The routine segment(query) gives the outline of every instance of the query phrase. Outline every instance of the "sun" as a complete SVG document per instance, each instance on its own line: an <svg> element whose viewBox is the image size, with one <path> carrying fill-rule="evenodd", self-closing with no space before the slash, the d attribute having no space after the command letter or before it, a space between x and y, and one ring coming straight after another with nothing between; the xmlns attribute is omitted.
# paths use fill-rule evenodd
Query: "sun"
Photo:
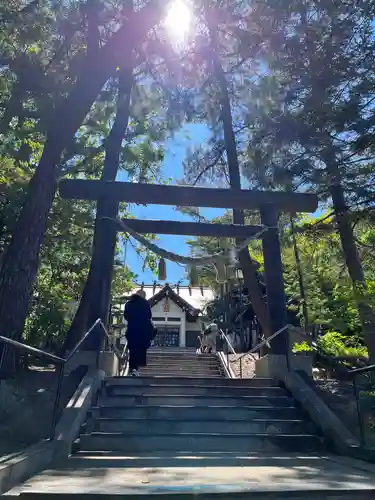
<svg viewBox="0 0 375 500"><path fill-rule="evenodd" d="M165 22L166 27L171 37L172 38L177 41L183 41L186 37L188 33L190 28L191 18L191 12L187 4L180 0L174 0L170 5L168 10L167 15Z"/></svg>

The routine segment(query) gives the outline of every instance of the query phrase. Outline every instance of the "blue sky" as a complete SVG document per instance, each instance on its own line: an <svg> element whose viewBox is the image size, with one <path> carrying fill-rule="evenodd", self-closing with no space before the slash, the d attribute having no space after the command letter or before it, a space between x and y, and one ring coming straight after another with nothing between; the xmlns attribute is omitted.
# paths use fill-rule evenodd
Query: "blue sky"
<svg viewBox="0 0 375 500"><path fill-rule="evenodd" d="M165 149L166 153L162 168L162 173L164 178L172 178L174 184L183 177L183 161L186 155L188 148L201 143L208 138L208 130L206 126L202 124L190 124L185 127L171 139L166 142ZM178 220L178 221L191 220L191 218L182 214L172 206L139 206L133 205L131 210L132 214L138 218L143 219ZM152 283L157 277L148 269L142 271L143 260L136 253L133 247L128 243L124 249L123 258L131 270L138 275L137 281L147 284ZM180 236L158 235L159 239L157 244L168 250L184 255L189 255L189 248L185 241L192 237ZM185 267L171 262L166 262L167 268L167 282L173 284L184 278L186 271ZM201 209L201 214L208 218L213 218L223 213L223 210L217 209ZM125 180L126 178L124 174L120 174L117 180Z"/></svg>

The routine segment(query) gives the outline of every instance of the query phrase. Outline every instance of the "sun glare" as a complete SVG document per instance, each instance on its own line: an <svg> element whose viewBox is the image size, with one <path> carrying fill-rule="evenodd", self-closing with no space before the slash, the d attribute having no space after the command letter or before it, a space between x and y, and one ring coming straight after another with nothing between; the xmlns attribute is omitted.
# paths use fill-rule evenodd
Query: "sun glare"
<svg viewBox="0 0 375 500"><path fill-rule="evenodd" d="M167 29L173 39L180 42L183 42L187 35L190 27L191 19L191 12L187 4L180 0L175 0L170 4L165 22Z"/></svg>

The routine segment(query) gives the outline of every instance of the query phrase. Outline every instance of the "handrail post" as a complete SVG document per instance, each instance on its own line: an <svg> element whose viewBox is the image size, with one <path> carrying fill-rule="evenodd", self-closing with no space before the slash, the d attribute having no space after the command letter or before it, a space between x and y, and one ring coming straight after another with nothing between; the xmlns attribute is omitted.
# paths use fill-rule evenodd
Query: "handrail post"
<svg viewBox="0 0 375 500"><path fill-rule="evenodd" d="M55 436L55 432L58 418L59 409L61 398L62 384L64 376L65 367L65 363L62 363L58 364L58 379L57 383L55 400L54 405L52 417L52 425L50 437L50 440L53 440Z"/></svg>
<svg viewBox="0 0 375 500"><path fill-rule="evenodd" d="M360 404L359 399L359 395L356 381L356 377L354 374L353 380L352 380L354 393L356 401L356 405L358 420L360 435L360 440L362 445L366 444L365 443L364 433L363 422Z"/></svg>
<svg viewBox="0 0 375 500"><path fill-rule="evenodd" d="M227 343L227 365L229 371L229 346Z"/></svg>
<svg viewBox="0 0 375 500"><path fill-rule="evenodd" d="M291 354L290 349L291 348L289 340L290 340L290 337L288 327L284 332L283 334L287 336L286 341L286 363L287 371L289 372L291 371L290 354Z"/></svg>
<svg viewBox="0 0 375 500"><path fill-rule="evenodd" d="M100 361L100 357L101 347L99 347L105 344L101 341L96 353L96 358L95 367L97 371L99 369ZM100 336L106 339L106 332L104 328L104 324L103 324L102 320L100 320L97 326L102 330L100 331L104 334Z"/></svg>

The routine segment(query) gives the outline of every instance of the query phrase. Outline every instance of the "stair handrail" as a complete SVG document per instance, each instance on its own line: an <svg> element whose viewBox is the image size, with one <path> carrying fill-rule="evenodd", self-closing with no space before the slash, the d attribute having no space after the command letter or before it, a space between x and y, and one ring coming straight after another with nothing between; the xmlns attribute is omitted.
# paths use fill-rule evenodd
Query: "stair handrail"
<svg viewBox="0 0 375 500"><path fill-rule="evenodd" d="M52 416L51 429L49 439L53 440L55 436L55 431L58 419L62 388L62 384L65 372L65 366L93 332L100 326L102 332L112 343L112 340L102 320L98 318L79 341L66 357L62 357L54 355L48 352L0 335L0 344L9 345L20 351L29 353L47 359L57 366L57 374L58 378ZM113 350L116 356L124 360L126 359L126 354L128 350L126 342L122 355L116 346L113 345ZM0 373L6 355L6 351L3 347L0 359ZM100 351L98 348L95 365L96 369L99 369Z"/></svg>
<svg viewBox="0 0 375 500"><path fill-rule="evenodd" d="M124 377L127 373L128 367L129 355L128 342L126 337L124 337L125 343L122 352L117 347L113 338L109 333L102 321L101 324L108 341L112 348L114 353L118 359L119 362L118 375L119 376L123 375Z"/></svg>
<svg viewBox="0 0 375 500"><path fill-rule="evenodd" d="M290 325L285 325L270 336L264 339L255 346L248 351L238 356L230 342L226 334L220 329L221 336L227 343L231 348L232 352L236 357L232 362L239 362L240 366L240 378L242 378L242 372L243 374L242 365L242 359L247 356L252 357L254 361L258 360L252 355L265 345L269 346L271 341L286 330L287 330ZM229 356L229 351L227 348L227 366L229 367L230 363ZM289 370L289 347L287 350L287 365Z"/></svg>
<svg viewBox="0 0 375 500"><path fill-rule="evenodd" d="M229 339L222 329L219 329L220 334L222 339L224 339L226 342L228 346L232 352L232 354L237 355L237 354L234 348Z"/></svg>
<svg viewBox="0 0 375 500"><path fill-rule="evenodd" d="M287 329L288 329L290 325L285 325L285 326L281 328L274 333L268 337L265 338L254 347L245 353L241 354L237 360L239 360L248 355L250 355L256 352L262 347L265 345L270 346L270 341L271 341L286 330Z"/></svg>
<svg viewBox="0 0 375 500"><path fill-rule="evenodd" d="M0 344L7 344L12 346L19 350L32 354L36 356L45 358L56 363L62 363L66 360L64 358L54 355L48 352L28 345L0 335ZM4 349L0 361L0 371L2 365L5 354Z"/></svg>
<svg viewBox="0 0 375 500"><path fill-rule="evenodd" d="M340 361L333 357L322 352L312 338L307 332L288 323L270 336L264 339L247 352L242 354L233 361L240 361L240 378L242 378L242 359L246 356L251 355L265 345L270 346L271 341L286 330L294 330L303 338L310 341L310 346L312 351L319 356L319 360L338 370L337 371L352 381L354 395L356 402L356 410L361 444L365 446L365 435L363 413L361 407L361 392L358 387L357 376L366 375L370 375L371 387L374 387L373 373L375 372L375 364L363 367L352 369L346 366ZM290 370L290 359L291 347L288 342L286 353L287 370ZM235 352L226 334L221 330L221 336L233 350ZM229 368L230 364L229 355L229 348L227 351L227 367Z"/></svg>

